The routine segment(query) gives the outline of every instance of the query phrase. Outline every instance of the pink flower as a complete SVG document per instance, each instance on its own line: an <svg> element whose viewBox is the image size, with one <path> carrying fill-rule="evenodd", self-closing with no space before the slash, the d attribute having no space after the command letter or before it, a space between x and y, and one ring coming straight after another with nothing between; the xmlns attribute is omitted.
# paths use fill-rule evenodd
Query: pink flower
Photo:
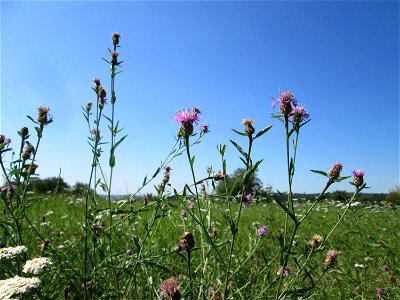
<svg viewBox="0 0 400 300"><path fill-rule="evenodd" d="M180 287L178 286L176 278L172 277L171 278L164 280L160 285L160 295L161 299L165 299L163 298L166 297L169 299L179 299L181 298L180 291Z"/></svg>
<svg viewBox="0 0 400 300"><path fill-rule="evenodd" d="M333 166L329 172L329 177L336 180L337 179L340 177L340 173L341 173L343 167L342 163L338 162L335 162Z"/></svg>
<svg viewBox="0 0 400 300"><path fill-rule="evenodd" d="M209 131L209 125L205 123L204 122L201 126L201 131L204 133L208 133Z"/></svg>
<svg viewBox="0 0 400 300"><path fill-rule="evenodd" d="M304 106L297 106L293 107L291 112L290 114L290 118L293 122L298 123L303 121L304 120L308 119L310 115L309 114L306 110Z"/></svg>
<svg viewBox="0 0 400 300"><path fill-rule="evenodd" d="M172 118L175 123L189 124L193 124L193 122L196 122L200 120L200 115L201 113L199 109L198 108L194 108L191 110L187 109L183 110L179 110Z"/></svg>
<svg viewBox="0 0 400 300"><path fill-rule="evenodd" d="M357 169L353 171L352 172L354 176L353 180L353 184L358 187L362 185L364 182L363 176L365 175L365 171L360 169Z"/></svg>
<svg viewBox="0 0 400 300"><path fill-rule="evenodd" d="M273 106L275 106L275 104L279 103L280 109L280 113L286 115L284 116L289 116L289 115L291 112L293 107L295 107L297 103L297 101L295 98L293 93L289 91L285 92L281 92L280 95L280 96L277 100L273 101Z"/></svg>
<svg viewBox="0 0 400 300"><path fill-rule="evenodd" d="M268 232L268 228L265 226L260 226L262 227L258 228L256 234L261 237L267 236L266 235Z"/></svg>

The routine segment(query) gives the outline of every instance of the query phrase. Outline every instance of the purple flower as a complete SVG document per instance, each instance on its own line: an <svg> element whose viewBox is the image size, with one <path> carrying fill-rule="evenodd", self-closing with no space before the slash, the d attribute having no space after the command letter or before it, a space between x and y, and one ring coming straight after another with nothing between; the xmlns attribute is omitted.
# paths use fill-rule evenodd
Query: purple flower
<svg viewBox="0 0 400 300"><path fill-rule="evenodd" d="M180 216L184 218L188 216L188 212L186 210L182 210L180 213Z"/></svg>
<svg viewBox="0 0 400 300"><path fill-rule="evenodd" d="M162 300L165 296L166 297L169 299L179 299L181 298L180 291L180 287L178 286L176 278L172 277L171 278L164 280L160 285L160 297Z"/></svg>
<svg viewBox="0 0 400 300"><path fill-rule="evenodd" d="M352 172L354 176L353 180L353 184L357 186L357 187L361 186L364 182L363 177L365 175L365 171L360 169L357 169L353 171Z"/></svg>
<svg viewBox="0 0 400 300"><path fill-rule="evenodd" d="M385 265L381 265L383 266L381 268L383 272L388 272L389 270L389 266Z"/></svg>
<svg viewBox="0 0 400 300"><path fill-rule="evenodd" d="M339 178L343 167L342 163L338 162L335 162L333 166L329 172L329 176L330 178L335 180Z"/></svg>
<svg viewBox="0 0 400 300"><path fill-rule="evenodd" d="M198 108L194 108L191 110L187 109L183 110L179 110L172 118L175 123L179 123L186 124L188 123L193 124L193 122L196 122L200 120L200 115L201 113L199 109Z"/></svg>
<svg viewBox="0 0 400 300"><path fill-rule="evenodd" d="M182 244L179 242L178 241L175 245L174 249L176 252L180 252L184 249Z"/></svg>
<svg viewBox="0 0 400 300"><path fill-rule="evenodd" d="M201 126L201 131L204 133L208 133L209 131L209 125L205 123L204 122Z"/></svg>
<svg viewBox="0 0 400 300"><path fill-rule="evenodd" d="M195 205L192 201L191 204L190 202L187 206L187 209L194 209Z"/></svg>
<svg viewBox="0 0 400 300"><path fill-rule="evenodd" d="M258 228L256 234L261 237L267 236L266 235L268 232L268 228L265 226L260 226L262 227Z"/></svg>
<svg viewBox="0 0 400 300"><path fill-rule="evenodd" d="M383 294L382 288L378 287L376 289L376 294L378 298L380 298L384 295Z"/></svg>
<svg viewBox="0 0 400 300"><path fill-rule="evenodd" d="M329 250L326 257L325 262L327 267L332 267L337 259L339 255L339 252L335 250Z"/></svg>
<svg viewBox="0 0 400 300"><path fill-rule="evenodd" d="M306 110L304 106L297 106L293 107L291 112L290 114L290 118L293 122L298 123L302 122L304 120L308 119L310 116L308 112Z"/></svg>
<svg viewBox="0 0 400 300"><path fill-rule="evenodd" d="M288 115L292 112L293 106L294 108L297 104L297 100L294 98L294 94L292 92L288 91L286 92L282 92L281 91L280 96L277 100L273 101L273 106L275 106L275 104L279 103L280 109L280 113L285 115L286 116L290 116Z"/></svg>

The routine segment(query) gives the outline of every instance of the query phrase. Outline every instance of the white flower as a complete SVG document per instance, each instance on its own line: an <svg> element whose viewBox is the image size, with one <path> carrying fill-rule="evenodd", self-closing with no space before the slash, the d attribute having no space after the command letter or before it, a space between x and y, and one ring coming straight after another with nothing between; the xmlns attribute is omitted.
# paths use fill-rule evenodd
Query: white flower
<svg viewBox="0 0 400 300"><path fill-rule="evenodd" d="M26 273L30 273L35 275L39 274L43 272L43 269L52 264L51 260L45 257L38 257L40 258L35 258L31 260L26 261L26 262L23 268L23 272Z"/></svg>
<svg viewBox="0 0 400 300"><path fill-rule="evenodd" d="M41 280L37 278L27 278L16 276L14 278L10 278L5 280L0 280L0 299L11 299L11 297L29 293L31 289L35 289L38 288L41 283Z"/></svg>
<svg viewBox="0 0 400 300"><path fill-rule="evenodd" d="M27 248L24 246L15 246L17 247L12 247L4 248L0 249L0 260L3 259L10 259L16 256L27 252Z"/></svg>
<svg viewBox="0 0 400 300"><path fill-rule="evenodd" d="M362 264L357 264L357 262L354 266L356 267L354 268L363 268L366 267Z"/></svg>

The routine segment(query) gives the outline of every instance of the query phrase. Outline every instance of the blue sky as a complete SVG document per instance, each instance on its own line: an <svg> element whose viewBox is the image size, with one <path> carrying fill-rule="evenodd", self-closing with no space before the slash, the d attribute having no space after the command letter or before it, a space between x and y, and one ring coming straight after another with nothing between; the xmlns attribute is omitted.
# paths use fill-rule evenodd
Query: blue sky
<svg viewBox="0 0 400 300"><path fill-rule="evenodd" d="M242 165L229 139L234 139L244 147L246 141L232 132L231 128L242 130L241 120L254 117L254 126L259 130L268 125L273 125L272 130L254 144L254 159L264 159L259 172L262 181L281 191L287 191L285 161L284 128L280 122L271 118L273 97L278 97L280 91L290 90L311 114L311 121L301 131L294 188L295 192L319 192L324 184L324 179L308 170L315 169L328 170L335 161L343 162L345 174L350 175L352 170L359 168L366 170L365 180L373 192L386 192L399 184L399 2L394 2L165 2L45 2L1 1L1 132L14 140L13 147L18 149L18 129L31 124L26 115L36 116L38 105L50 106L54 122L46 128L37 158L41 177L57 176L60 168L63 178L72 185L77 181L88 181L91 151L87 143L88 130L80 108L93 98L91 78L100 76L107 89L109 85L109 68L100 58L109 56L107 48L111 46L110 34L115 30L122 34L119 60L123 60L123 73L117 76L116 89L117 94L116 115L129 138L117 149L117 167L114 174L113 192L118 193L134 193L147 173L151 175L172 147L179 126L170 121L177 110L197 106L203 110L203 121L210 125L210 133L191 150L196 157L195 167L197 178L205 177L207 165L218 171L222 168L216 145L227 144L228 174ZM179 190L190 177L189 165L184 155L172 162L171 184ZM345 181L332 189L351 190L351 186ZM110 106L106 106L104 113L110 115ZM155 191L151 185L145 191Z"/></svg>

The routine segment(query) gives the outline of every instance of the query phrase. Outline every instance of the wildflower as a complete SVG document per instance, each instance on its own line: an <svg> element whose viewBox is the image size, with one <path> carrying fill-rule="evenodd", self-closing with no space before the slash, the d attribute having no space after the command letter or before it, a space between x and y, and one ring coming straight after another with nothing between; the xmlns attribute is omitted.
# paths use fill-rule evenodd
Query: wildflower
<svg viewBox="0 0 400 300"><path fill-rule="evenodd" d="M170 300L177 300L181 299L180 288L177 283L177 282L176 278L172 277L170 278L165 280L161 282L160 287L160 297L162 300L165 296L166 297Z"/></svg>
<svg viewBox="0 0 400 300"><path fill-rule="evenodd" d="M164 176L162 182L164 186L169 182L170 178L170 171L171 169L168 165L167 167L166 165L165 170Z"/></svg>
<svg viewBox="0 0 400 300"><path fill-rule="evenodd" d="M361 288L357 286L357 287L354 288L354 292L358 294L361 292Z"/></svg>
<svg viewBox="0 0 400 300"><path fill-rule="evenodd" d="M178 242L175 244L174 251L179 252L180 252L184 249L182 244L179 242Z"/></svg>
<svg viewBox="0 0 400 300"><path fill-rule="evenodd" d="M293 122L298 123L302 122L304 120L308 119L310 115L309 114L306 110L304 106L297 106L293 107L291 112L290 114L290 118Z"/></svg>
<svg viewBox="0 0 400 300"><path fill-rule="evenodd" d="M51 260L45 257L38 257L40 258L35 258L31 260L26 261L25 266L24 264L23 271L24 273L28 273L36 275L42 273L46 267L50 266L52 264Z"/></svg>
<svg viewBox="0 0 400 300"><path fill-rule="evenodd" d="M218 172L214 175L214 179L215 181L219 181L224 180L227 176L228 175L221 173L223 172L218 171L220 172Z"/></svg>
<svg viewBox="0 0 400 300"><path fill-rule="evenodd" d="M39 166L36 164L26 164L25 163L23 172L27 174L34 175L36 170Z"/></svg>
<svg viewBox="0 0 400 300"><path fill-rule="evenodd" d="M382 288L378 287L376 289L376 294L378 298L381 298L383 296L383 292Z"/></svg>
<svg viewBox="0 0 400 300"><path fill-rule="evenodd" d="M26 160L30 159L32 152L34 152L34 149L32 145L28 144L27 144L22 154L22 157L25 162Z"/></svg>
<svg viewBox="0 0 400 300"><path fill-rule="evenodd" d="M294 97L294 95L292 92L288 91L289 92L281 92L280 95L279 99L275 100L273 103L273 105L279 103L280 107L280 113L288 117L292 111L293 107L295 107L297 103L297 101Z"/></svg>
<svg viewBox="0 0 400 300"><path fill-rule="evenodd" d="M101 224L93 224L92 226L93 232L97 235L95 236L100 236L104 230L104 226Z"/></svg>
<svg viewBox="0 0 400 300"><path fill-rule="evenodd" d="M340 173L341 173L343 167L342 164L343 163L337 162L336 161L331 169L328 174L331 179L334 180L338 179L340 177Z"/></svg>
<svg viewBox="0 0 400 300"><path fill-rule="evenodd" d="M117 32L113 32L111 36L112 38L112 42L114 46L115 44L115 46L119 44L119 40L121 37L121 35Z"/></svg>
<svg viewBox="0 0 400 300"><path fill-rule="evenodd" d="M248 135L252 135L255 131L255 130L252 124L254 120L255 119L245 119L242 121L242 125L246 126L245 127L245 131Z"/></svg>
<svg viewBox="0 0 400 300"><path fill-rule="evenodd" d="M323 241L323 237L317 234L315 234L312 238L310 242L310 243L313 248L317 248L322 242Z"/></svg>
<svg viewBox="0 0 400 300"><path fill-rule="evenodd" d="M22 127L19 132L19 134L22 138L26 139L28 137L29 133L29 129L26 127Z"/></svg>
<svg viewBox="0 0 400 300"><path fill-rule="evenodd" d="M11 139L7 138L2 134L0 134L0 144L6 144L4 145L9 144L11 143Z"/></svg>
<svg viewBox="0 0 400 300"><path fill-rule="evenodd" d="M175 123L181 123L181 127L178 136L189 137L193 132L193 123L197 123L200 119L200 115L201 113L200 109L195 107L191 110L187 109L183 110L179 110L172 118Z"/></svg>
<svg viewBox="0 0 400 300"><path fill-rule="evenodd" d="M96 79L95 77L92 81L95 83L96 87L99 87L101 84L100 79L96 77Z"/></svg>
<svg viewBox="0 0 400 300"><path fill-rule="evenodd" d="M250 194L245 195L242 199L244 203L245 201L245 204L249 204L248 205L252 203L253 199L253 196Z"/></svg>
<svg viewBox="0 0 400 300"><path fill-rule="evenodd" d="M86 105L86 110L89 111L91 110L93 105L92 102L89 101Z"/></svg>
<svg viewBox="0 0 400 300"><path fill-rule="evenodd" d="M0 299L11 299L11 297L18 297L24 294L28 294L31 290L39 287L41 283L41 280L37 278L27 278L17 276L4 280L0 280Z"/></svg>
<svg viewBox="0 0 400 300"><path fill-rule="evenodd" d="M204 122L201 126L201 131L204 133L208 133L209 131L209 125L205 123Z"/></svg>
<svg viewBox="0 0 400 300"><path fill-rule="evenodd" d="M194 202L192 202L187 205L187 209L194 209L195 205Z"/></svg>
<svg viewBox="0 0 400 300"><path fill-rule="evenodd" d="M49 239L45 239L41 241L40 247L42 251L43 251L47 250L50 245L51 241Z"/></svg>
<svg viewBox="0 0 400 300"><path fill-rule="evenodd" d="M6 193L7 195L11 195L16 189L16 186L14 185L10 185L9 184L2 186L0 189L0 191Z"/></svg>
<svg viewBox="0 0 400 300"><path fill-rule="evenodd" d="M338 255L339 257L339 252L338 252L335 250L329 250L326 257L325 262L326 263L326 267L332 267L337 259Z"/></svg>
<svg viewBox="0 0 400 300"><path fill-rule="evenodd" d="M201 183L200 186L200 190L204 192L205 192L205 190L206 188L204 183Z"/></svg>
<svg viewBox="0 0 400 300"><path fill-rule="evenodd" d="M359 268L362 269L366 267L362 264L357 264L357 262L354 266L355 268Z"/></svg>
<svg viewBox="0 0 400 300"><path fill-rule="evenodd" d="M110 61L113 66L114 66L118 64L118 58L117 60L119 53L117 51L113 51L112 53L111 51L111 57Z"/></svg>
<svg viewBox="0 0 400 300"><path fill-rule="evenodd" d="M100 108L103 108L104 104L106 104L106 91L104 87L100 85L100 86L97 87L97 91L98 103Z"/></svg>
<svg viewBox="0 0 400 300"><path fill-rule="evenodd" d="M186 218L188 216L188 212L186 210L182 210L180 213L180 216L184 218Z"/></svg>
<svg viewBox="0 0 400 300"><path fill-rule="evenodd" d="M385 265L381 265L383 266L381 268L383 272L388 272L389 270L389 266Z"/></svg>
<svg viewBox="0 0 400 300"><path fill-rule="evenodd" d="M278 277L289 277L292 273L292 271L289 267L285 266L287 267L280 266L277 271L277 273L276 273Z"/></svg>
<svg viewBox="0 0 400 300"><path fill-rule="evenodd" d="M82 288L86 289L90 289L92 285L92 282L88 280L88 281L83 282L81 286Z"/></svg>
<svg viewBox="0 0 400 300"><path fill-rule="evenodd" d="M265 226L260 226L262 227L258 228L256 233L259 237L263 237L267 235L268 231L268 228Z"/></svg>
<svg viewBox="0 0 400 300"><path fill-rule="evenodd" d="M37 119L39 123L44 124L48 124L48 113L50 110L50 108L42 106L41 105L38 109L38 117Z"/></svg>
<svg viewBox="0 0 400 300"><path fill-rule="evenodd" d="M185 232L182 236L180 242L185 250L189 251L190 250L195 246L195 242L193 234L190 232Z"/></svg>
<svg viewBox="0 0 400 300"><path fill-rule="evenodd" d="M353 184L358 187L362 185L364 183L363 176L365 175L365 171L360 169L357 169L353 171L352 172L354 176L353 180Z"/></svg>
<svg viewBox="0 0 400 300"><path fill-rule="evenodd" d="M7 259L11 259L18 255L22 255L22 254L27 252L27 248L24 246L15 246L17 247L12 247L4 248L0 249L0 260L4 259L9 260Z"/></svg>

